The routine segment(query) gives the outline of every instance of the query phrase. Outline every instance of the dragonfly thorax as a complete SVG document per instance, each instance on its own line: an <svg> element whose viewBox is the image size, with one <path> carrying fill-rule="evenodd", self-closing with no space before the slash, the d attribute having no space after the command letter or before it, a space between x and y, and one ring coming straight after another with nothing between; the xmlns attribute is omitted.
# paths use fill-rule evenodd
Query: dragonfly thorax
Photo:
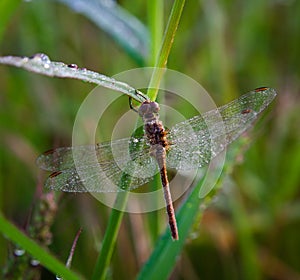
<svg viewBox="0 0 300 280"><path fill-rule="evenodd" d="M146 101L144 102L143 102L138 111L140 116L143 118L144 123L149 122L147 123L152 122L158 119L158 113L160 109L158 103L151 101Z"/></svg>
<svg viewBox="0 0 300 280"><path fill-rule="evenodd" d="M145 134L148 139L149 143L152 147L152 151L149 153L153 156L155 155L154 150L161 150L161 148L168 150L168 143L166 135L167 134L165 130L161 121L159 121L159 116L158 112L160 108L159 107L158 103L150 101L147 101L143 102L139 109L139 113L142 118L143 118L144 126L144 130Z"/></svg>

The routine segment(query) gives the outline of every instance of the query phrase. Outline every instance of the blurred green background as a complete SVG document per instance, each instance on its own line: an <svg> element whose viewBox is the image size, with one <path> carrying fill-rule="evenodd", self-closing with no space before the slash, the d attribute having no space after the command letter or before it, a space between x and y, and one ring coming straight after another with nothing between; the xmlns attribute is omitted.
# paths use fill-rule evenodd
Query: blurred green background
<svg viewBox="0 0 300 280"><path fill-rule="evenodd" d="M177 70L193 78L206 88L217 104L222 105L248 91L261 86L269 86L275 88L279 94L268 113L255 129L247 134L250 144L240 152L235 165L231 167L216 197L194 228L172 274L170 279L300 279L300 119L299 115L300 105L300 2L295 0L241 1L191 1L186 3L168 62L168 68ZM94 86L80 81L45 77L0 64L0 206L6 217L21 228L28 230L33 206L37 203L46 174L36 167L35 158L47 149L70 144L74 118L81 103ZM138 49L129 50L119 41L113 40L109 31L105 32L85 17L54 1L3 1L0 5L0 55L30 55L40 52L46 53L52 60L72 63L110 76L129 69L152 65L149 56L141 56ZM74 237L79 228L83 227L74 258L72 267L86 277L90 276L107 223L110 210L88 195L67 195L59 197L58 208L51 230L53 238L50 250L64 262L67 258ZM145 221L151 214L126 214L122 224L110 272L111 279L133 279L149 256L154 246L148 233L150 224ZM147 28L152 25L146 1L124 1L117 2ZM7 268L13 247L4 237L0 236L0 265ZM164 209L158 211L159 220L158 233L162 232L166 225ZM165 0L164 13L166 22L172 2ZM109 135L110 123L102 132ZM128 106L128 100L124 96L122 106Z"/></svg>

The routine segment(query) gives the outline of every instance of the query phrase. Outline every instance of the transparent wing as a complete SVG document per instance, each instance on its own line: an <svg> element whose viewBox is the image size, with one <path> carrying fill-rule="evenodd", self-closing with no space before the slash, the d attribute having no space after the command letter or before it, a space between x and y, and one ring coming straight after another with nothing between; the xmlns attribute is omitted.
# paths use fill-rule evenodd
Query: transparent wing
<svg viewBox="0 0 300 280"><path fill-rule="evenodd" d="M40 168L53 172L48 178L46 184L50 189L71 192L114 192L123 191L122 185L126 180L129 190L133 189L151 180L153 176L157 171L157 166L156 162L149 154L149 146L144 138L126 138L118 140L94 145L70 147L63 147L47 151L37 158L37 164Z"/></svg>
<svg viewBox="0 0 300 280"><path fill-rule="evenodd" d="M49 177L45 185L52 189L73 192L115 192L124 190L125 185L131 190L151 180L157 169L156 161L150 156L149 147L145 138L126 138L110 142L93 145L73 147L62 147L44 153L37 159L37 163L40 168L53 172ZM201 167L209 163L212 158L224 150L226 146L248 129L260 113L266 108L276 95L275 90L268 88L261 88L250 92L231 102L221 107L177 124L169 131L168 136L170 146L167 156L167 167L182 170L186 170Z"/></svg>
<svg viewBox="0 0 300 280"><path fill-rule="evenodd" d="M211 159L217 155L226 148L226 146L237 138L248 129L257 117L270 103L276 97L276 90L269 88L259 88L249 92L237 99L217 109L209 111L201 115L192 118L183 122L179 123L172 127L168 134L168 139L171 143L167 158L167 166L170 168L175 168L179 170L186 170L204 166L209 163Z"/></svg>

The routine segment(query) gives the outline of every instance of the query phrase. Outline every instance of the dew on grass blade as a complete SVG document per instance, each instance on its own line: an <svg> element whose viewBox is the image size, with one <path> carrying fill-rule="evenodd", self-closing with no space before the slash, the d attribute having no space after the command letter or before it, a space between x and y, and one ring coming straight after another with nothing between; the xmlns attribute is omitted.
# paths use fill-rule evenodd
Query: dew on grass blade
<svg viewBox="0 0 300 280"><path fill-rule="evenodd" d="M0 64L5 64L23 68L29 71L52 77L69 78L82 80L82 81L96 84L122 93L127 95L132 98L141 103L147 99L147 97L143 93L136 90L136 89L125 83L99 73L89 70L85 68L80 68L75 64L66 64L62 62L52 61L46 54L38 53L29 57L24 56L20 57L14 56L6 56L0 57Z"/></svg>
<svg viewBox="0 0 300 280"><path fill-rule="evenodd" d="M78 69L78 66L75 64L68 64L68 67L74 69Z"/></svg>
<svg viewBox="0 0 300 280"><path fill-rule="evenodd" d="M23 256L25 254L25 250L21 249L17 248L19 249L15 249L14 251L14 255L18 257Z"/></svg>

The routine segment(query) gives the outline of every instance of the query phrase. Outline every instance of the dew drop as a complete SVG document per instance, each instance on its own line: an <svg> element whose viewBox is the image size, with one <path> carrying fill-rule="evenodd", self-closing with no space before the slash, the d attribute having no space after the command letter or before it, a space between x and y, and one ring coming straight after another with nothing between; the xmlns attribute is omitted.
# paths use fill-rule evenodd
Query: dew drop
<svg viewBox="0 0 300 280"><path fill-rule="evenodd" d="M49 57L46 54L42 53L38 53L36 54L35 54L29 57L30 59L43 62L43 63L48 64L51 62Z"/></svg>
<svg viewBox="0 0 300 280"><path fill-rule="evenodd" d="M33 258L30 262L31 265L34 266L34 267L39 265L40 263L38 260L34 259Z"/></svg>
<svg viewBox="0 0 300 280"><path fill-rule="evenodd" d="M15 249L14 251L14 255L19 257L25 254L25 250L21 249Z"/></svg>
<svg viewBox="0 0 300 280"><path fill-rule="evenodd" d="M28 57L33 61L39 63L41 63L44 68L48 69L50 68L50 64L51 62L49 57L45 54L41 53L37 53L37 54L32 55L34 56Z"/></svg>
<svg viewBox="0 0 300 280"><path fill-rule="evenodd" d="M78 66L75 64L69 64L68 67L74 69L78 69Z"/></svg>

